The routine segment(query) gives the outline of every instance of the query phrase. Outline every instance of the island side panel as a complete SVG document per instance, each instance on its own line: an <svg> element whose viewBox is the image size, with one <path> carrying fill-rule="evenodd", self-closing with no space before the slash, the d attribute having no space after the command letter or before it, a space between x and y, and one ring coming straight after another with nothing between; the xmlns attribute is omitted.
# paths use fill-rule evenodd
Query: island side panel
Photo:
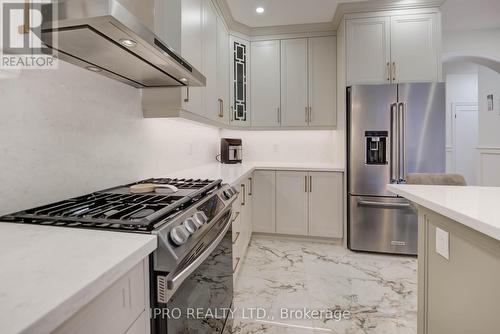
<svg viewBox="0 0 500 334"><path fill-rule="evenodd" d="M500 291L498 287L500 283L500 242L441 215L423 208L419 208L419 247L419 274L418 334L441 334L445 333L462 334L483 334L497 333L500 327L500 318L498 314L498 305L500 298ZM449 261L436 252L436 227L449 233Z"/></svg>

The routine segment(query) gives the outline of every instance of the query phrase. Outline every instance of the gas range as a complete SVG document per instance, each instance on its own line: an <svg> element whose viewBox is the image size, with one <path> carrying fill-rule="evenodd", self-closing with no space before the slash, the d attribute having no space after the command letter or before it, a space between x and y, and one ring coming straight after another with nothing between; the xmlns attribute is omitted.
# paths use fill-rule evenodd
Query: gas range
<svg viewBox="0 0 500 334"><path fill-rule="evenodd" d="M158 239L158 247L150 256L150 271L151 309L179 308L192 303L208 307L229 308L232 302L232 237L231 226L234 219L232 209L232 205L238 194L236 190L218 180L166 178L154 178L112 188L38 207L17 212L0 218L3 222L44 225L48 228L62 227L80 229L96 229L107 231L155 234ZM216 321L188 321L184 319L177 320L154 317L151 321L152 334L160 334L186 332L221 332L227 324L227 319L220 319Z"/></svg>

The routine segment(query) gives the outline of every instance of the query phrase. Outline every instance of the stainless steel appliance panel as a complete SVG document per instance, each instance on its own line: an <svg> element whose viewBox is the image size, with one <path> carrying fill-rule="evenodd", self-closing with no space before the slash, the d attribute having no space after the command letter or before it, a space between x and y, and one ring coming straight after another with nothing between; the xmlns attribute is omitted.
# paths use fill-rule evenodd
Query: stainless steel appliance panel
<svg viewBox="0 0 500 334"><path fill-rule="evenodd" d="M353 196L349 195L349 213L350 217L349 236L349 248L353 250L362 251L415 255L417 254L418 221L416 211L406 199L400 198L376 197Z"/></svg>
<svg viewBox="0 0 500 334"><path fill-rule="evenodd" d="M446 117L445 92L445 83L415 83L413 84L402 84L398 85L398 109L399 117L404 119L404 126L400 137L402 150L400 160L400 178L404 181L408 173L444 173L446 168L445 117Z"/></svg>
<svg viewBox="0 0 500 334"><path fill-rule="evenodd" d="M390 137L391 133L391 104L396 104L397 100L397 85L363 85L350 87L348 93L348 120L349 124L348 147L348 166L349 174L348 193L355 195L395 196L386 190L386 186L390 181L390 151L388 151L387 164L377 165L370 165L366 163L366 131L387 131L389 135L387 139L387 148L391 147Z"/></svg>

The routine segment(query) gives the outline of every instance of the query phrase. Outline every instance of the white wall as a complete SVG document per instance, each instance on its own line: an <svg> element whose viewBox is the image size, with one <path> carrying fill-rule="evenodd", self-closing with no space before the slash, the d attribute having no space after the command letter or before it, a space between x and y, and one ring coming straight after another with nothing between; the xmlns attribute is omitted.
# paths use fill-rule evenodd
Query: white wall
<svg viewBox="0 0 500 334"><path fill-rule="evenodd" d="M446 81L446 141L447 151L446 168L447 172L455 172L455 150L454 145L453 112L453 105L459 102L472 102L477 103L478 99L478 65L466 63L455 63L449 63L444 65L444 69ZM478 124L472 124L471 126L478 128ZM472 162L476 165L476 161Z"/></svg>
<svg viewBox="0 0 500 334"><path fill-rule="evenodd" d="M0 80L0 185L0 215L21 209L148 177L164 175L169 172L214 161L220 130L185 121L164 119L142 119L139 90L86 71L60 61L60 69L56 71L24 71L18 79Z"/></svg>
<svg viewBox="0 0 500 334"><path fill-rule="evenodd" d="M453 58L454 57L464 56L479 57L500 62L500 28L488 29L478 30L445 32L443 35L443 58L445 61Z"/></svg>
<svg viewBox="0 0 500 334"><path fill-rule="evenodd" d="M336 163L343 164L342 156L343 152L342 141L338 132L326 130L278 131L252 131L222 130L220 136L230 138L241 138L243 141L243 159L247 161L262 162L301 162L324 163Z"/></svg>
<svg viewBox="0 0 500 334"><path fill-rule="evenodd" d="M500 186L500 94L500 74L490 69L481 66L479 70L479 137L480 159L480 181L482 185L496 186ZM487 96L492 93L494 97L494 111L488 111Z"/></svg>

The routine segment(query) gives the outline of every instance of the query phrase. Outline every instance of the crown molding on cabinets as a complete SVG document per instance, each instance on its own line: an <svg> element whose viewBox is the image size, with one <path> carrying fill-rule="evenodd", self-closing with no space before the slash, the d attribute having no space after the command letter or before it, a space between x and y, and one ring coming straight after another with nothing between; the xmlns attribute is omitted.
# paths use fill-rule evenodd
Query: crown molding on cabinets
<svg viewBox="0 0 500 334"><path fill-rule="evenodd" d="M348 14L357 13L381 11L416 9L434 7L440 7L446 0L412 0L403 2L400 0L382 0L374 2L355 2L339 4L331 22L306 24L289 25L262 27L251 27L235 20L227 3L227 0L212 0L223 18L230 31L242 34L251 39L259 40L259 37L272 35L281 36L291 34L309 34L313 33L334 34L344 15Z"/></svg>
<svg viewBox="0 0 500 334"><path fill-rule="evenodd" d="M434 7L439 7L447 0L416 0L403 2L399 0L382 0L375 2L355 2L339 4L335 13L332 23L336 30L344 15L349 14L369 12L396 10L401 10L416 9Z"/></svg>

